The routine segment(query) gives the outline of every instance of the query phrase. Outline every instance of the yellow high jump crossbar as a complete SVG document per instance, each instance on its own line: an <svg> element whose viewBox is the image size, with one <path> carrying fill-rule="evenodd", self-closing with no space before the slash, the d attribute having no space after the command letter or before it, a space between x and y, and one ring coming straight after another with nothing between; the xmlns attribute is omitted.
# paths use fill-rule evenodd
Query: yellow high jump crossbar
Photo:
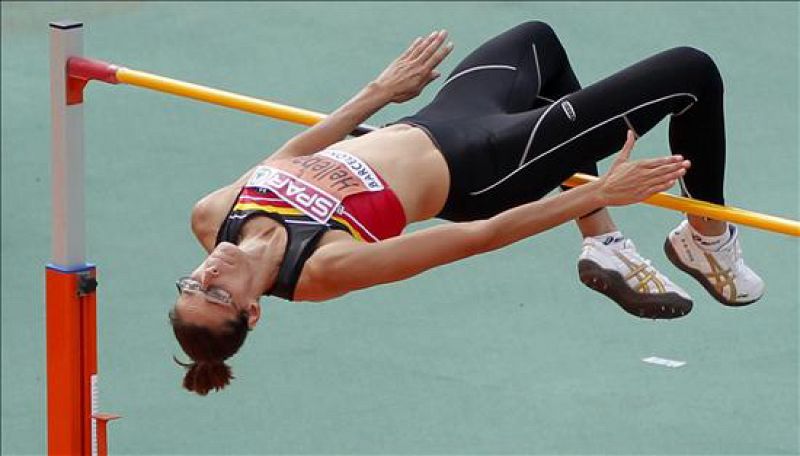
<svg viewBox="0 0 800 456"><path fill-rule="evenodd" d="M321 113L298 108L161 76L97 61L82 58L75 61L70 61L70 74L83 81L97 79L112 83L121 83L141 87L260 115L306 125L312 125L324 119L326 115ZM655 206L726 221L774 232L800 237L800 222L793 220L728 206L724 206L666 193L659 193L647 199L645 203ZM596 177L578 173L565 181L564 185L573 187L592 181ZM361 125L353 134L363 134L376 129L367 125ZM94 72L99 70L106 76L98 77Z"/></svg>

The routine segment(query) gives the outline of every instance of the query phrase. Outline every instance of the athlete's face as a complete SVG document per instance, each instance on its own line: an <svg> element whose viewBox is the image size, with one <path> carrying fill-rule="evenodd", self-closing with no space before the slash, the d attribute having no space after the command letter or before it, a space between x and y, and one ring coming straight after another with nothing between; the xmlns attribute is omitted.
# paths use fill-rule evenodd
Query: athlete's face
<svg viewBox="0 0 800 456"><path fill-rule="evenodd" d="M190 323L211 328L220 327L227 321L234 318L242 311L247 311L249 327L254 327L260 317L260 306L257 300L260 292L252 289L253 268L245 253L236 245L223 242L216 246L206 259L191 274L186 282L188 286L181 287L181 292L176 304L176 310L184 320Z"/></svg>

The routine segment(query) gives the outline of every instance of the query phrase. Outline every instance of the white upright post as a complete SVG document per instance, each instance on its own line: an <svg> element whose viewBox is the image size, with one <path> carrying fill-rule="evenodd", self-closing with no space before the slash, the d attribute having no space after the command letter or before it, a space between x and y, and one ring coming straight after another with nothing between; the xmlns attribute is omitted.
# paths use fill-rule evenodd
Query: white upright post
<svg viewBox="0 0 800 456"><path fill-rule="evenodd" d="M67 99L67 60L73 56L83 56L83 23L73 21L50 22L51 53L50 58L51 88L52 130L52 251L51 263L64 269L83 268L85 263L84 182L84 128L83 103L69 105Z"/></svg>
<svg viewBox="0 0 800 456"><path fill-rule="evenodd" d="M80 83L76 84L67 74L69 58L83 55L82 22L60 21L50 23L52 123L52 258L46 269L47 390L47 415L48 455L98 455L96 414L97 376L96 320L96 271L94 266L85 262L84 230L84 124Z"/></svg>

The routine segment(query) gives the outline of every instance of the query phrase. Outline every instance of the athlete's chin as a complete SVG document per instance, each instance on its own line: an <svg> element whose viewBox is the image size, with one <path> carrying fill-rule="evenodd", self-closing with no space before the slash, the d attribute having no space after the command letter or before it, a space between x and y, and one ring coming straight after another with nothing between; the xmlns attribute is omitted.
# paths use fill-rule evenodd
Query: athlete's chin
<svg viewBox="0 0 800 456"><path fill-rule="evenodd" d="M215 248L209 255L209 259L215 259L224 263L230 266L234 266L242 261L245 255L243 251L237 246L231 243L223 242L218 245Z"/></svg>

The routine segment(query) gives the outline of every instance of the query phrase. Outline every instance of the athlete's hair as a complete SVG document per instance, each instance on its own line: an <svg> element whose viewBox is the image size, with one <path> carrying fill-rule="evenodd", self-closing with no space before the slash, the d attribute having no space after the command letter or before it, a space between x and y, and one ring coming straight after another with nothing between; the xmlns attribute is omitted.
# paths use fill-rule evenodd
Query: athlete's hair
<svg viewBox="0 0 800 456"><path fill-rule="evenodd" d="M183 363L173 356L175 362L187 370L183 380L183 387L204 397L210 391L223 389L233 377L230 367L224 361L236 353L243 343L249 330L248 325L248 315L246 311L241 311L236 317L225 322L219 330L212 330L206 327L188 323L181 318L173 308L169 313L169 318L175 336L183 350L194 361L190 363Z"/></svg>

